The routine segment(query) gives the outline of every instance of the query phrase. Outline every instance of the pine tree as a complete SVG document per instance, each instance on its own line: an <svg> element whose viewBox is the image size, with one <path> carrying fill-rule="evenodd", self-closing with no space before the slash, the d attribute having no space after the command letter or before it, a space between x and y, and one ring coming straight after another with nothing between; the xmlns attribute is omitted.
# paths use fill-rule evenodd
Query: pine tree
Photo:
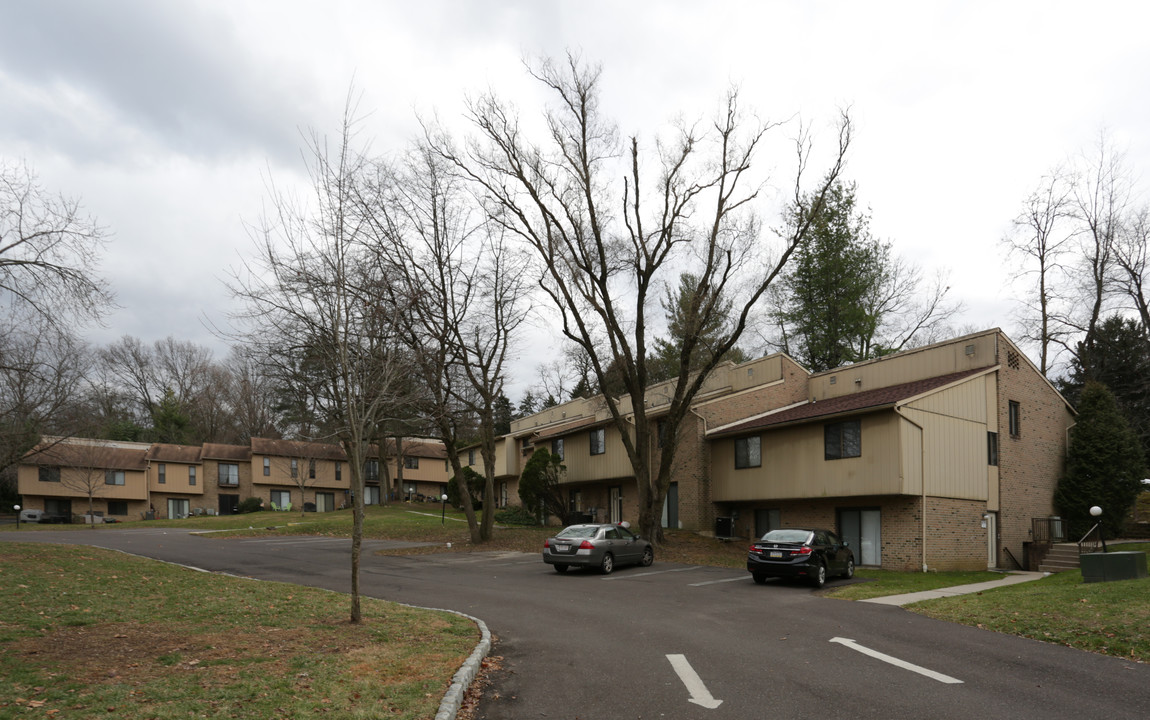
<svg viewBox="0 0 1150 720"><path fill-rule="evenodd" d="M1059 482L1055 495L1055 503L1061 515L1068 523L1071 534L1079 536L1092 526L1093 520L1089 513L1090 507L1097 505L1103 510L1100 520L1107 535L1113 537L1121 532L1125 517L1139 493L1146 470L1141 445L1119 410L1113 394L1103 384L1091 381L1083 387L1079 401L1077 422L1072 431L1067 457L1066 474Z"/></svg>

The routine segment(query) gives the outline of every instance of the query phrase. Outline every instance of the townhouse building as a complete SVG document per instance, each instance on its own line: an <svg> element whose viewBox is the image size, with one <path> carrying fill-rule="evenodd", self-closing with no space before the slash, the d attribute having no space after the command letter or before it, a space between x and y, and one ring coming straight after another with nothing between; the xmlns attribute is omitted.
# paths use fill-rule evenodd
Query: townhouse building
<svg viewBox="0 0 1150 720"><path fill-rule="evenodd" d="M352 504L347 458L339 445L275 439L254 438L246 445L208 443L198 446L118 442L79 438L45 438L41 444L22 459L17 472L17 484L24 508L44 510L50 516L72 519L87 512L90 497L94 515L123 521L150 518L181 518L196 514L235 514L245 498L259 498L265 509L327 512ZM381 475L379 452L372 453L364 469L366 504L375 504L402 496L400 482L406 472L408 489L440 493L447 480L442 443L423 439L406 439L398 444L401 454L394 454L396 443L390 440Z"/></svg>
<svg viewBox="0 0 1150 720"><path fill-rule="evenodd" d="M758 537L774 527L818 526L833 529L848 540L860 565L893 569L971 569L1024 565L1034 519L1054 515L1053 493L1063 469L1073 409L1004 333L994 329L812 375L786 355L776 354L738 365L723 364L709 377L675 439L658 432L647 452L657 460L659 442L676 442L676 457L663 513L663 526L744 539ZM502 499L515 505L517 474L536 447L543 446L562 457L567 470L563 483L570 511L613 522L637 519L637 487L620 437L600 398L572 401L515 421L496 454L496 473ZM656 423L668 406L671 383L650 387L648 414Z"/></svg>

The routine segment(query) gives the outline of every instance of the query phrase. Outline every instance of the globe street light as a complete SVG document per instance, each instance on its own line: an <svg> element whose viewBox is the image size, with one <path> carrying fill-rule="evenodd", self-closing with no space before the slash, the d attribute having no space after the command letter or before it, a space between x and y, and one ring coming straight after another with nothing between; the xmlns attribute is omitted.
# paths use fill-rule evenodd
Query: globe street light
<svg viewBox="0 0 1150 720"><path fill-rule="evenodd" d="M14 509L16 513L16 521L17 529L20 530L20 517L21 505L14 505Z"/></svg>
<svg viewBox="0 0 1150 720"><path fill-rule="evenodd" d="M1105 540L1103 524L1100 520L1098 523L1099 533L1102 545L1103 552L1108 552ZM1102 513L1102 508L1096 505L1091 507L1089 511L1091 515L1096 518L1100 517Z"/></svg>
<svg viewBox="0 0 1150 720"><path fill-rule="evenodd" d="M445 510L446 504L448 497L446 493L441 495L442 506L441 515L441 525L445 525Z"/></svg>

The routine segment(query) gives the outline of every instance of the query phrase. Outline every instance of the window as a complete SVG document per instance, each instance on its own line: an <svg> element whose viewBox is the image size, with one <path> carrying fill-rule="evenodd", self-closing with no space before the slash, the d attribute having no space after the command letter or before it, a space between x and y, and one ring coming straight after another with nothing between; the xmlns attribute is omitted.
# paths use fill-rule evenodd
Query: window
<svg viewBox="0 0 1150 720"><path fill-rule="evenodd" d="M239 483L238 472L239 468L238 464L232 463L219 463L218 470L219 485L224 486L237 487Z"/></svg>
<svg viewBox="0 0 1150 720"><path fill-rule="evenodd" d="M739 469L746 468L761 467L761 440L760 436L751 436L753 437L739 438L735 440L735 467Z"/></svg>
<svg viewBox="0 0 1150 720"><path fill-rule="evenodd" d="M335 467L335 478L337 482L342 481L342 462L336 462Z"/></svg>
<svg viewBox="0 0 1150 720"><path fill-rule="evenodd" d="M291 503L291 496L290 491L282 490L272 490L270 494L270 499L273 509L278 509L283 510L288 508Z"/></svg>
<svg viewBox="0 0 1150 720"><path fill-rule="evenodd" d="M263 461L263 476L270 476L271 472L270 463L270 458L264 456Z"/></svg>
<svg viewBox="0 0 1150 720"><path fill-rule="evenodd" d="M158 484L166 484L166 464L160 463L158 466Z"/></svg>
<svg viewBox="0 0 1150 720"><path fill-rule="evenodd" d="M663 447L666 441L666 436L667 424L664 420L659 420L656 425L657 431L657 447Z"/></svg>
<svg viewBox="0 0 1150 720"><path fill-rule="evenodd" d="M124 516L128 515L127 502L125 501L113 501L109 500L107 504L107 514L111 516Z"/></svg>
<svg viewBox="0 0 1150 720"><path fill-rule="evenodd" d="M851 420L838 423L824 425L825 460L841 459L861 456L861 420Z"/></svg>
<svg viewBox="0 0 1150 720"><path fill-rule="evenodd" d="M590 431L589 437L590 445L590 455L605 454L605 428L600 428Z"/></svg>
<svg viewBox="0 0 1150 720"><path fill-rule="evenodd" d="M562 461L564 458L564 438L557 438L552 440L551 445L551 453L556 456Z"/></svg>
<svg viewBox="0 0 1150 720"><path fill-rule="evenodd" d="M290 475L293 479L298 477L298 459L292 458L290 465Z"/></svg>
<svg viewBox="0 0 1150 720"><path fill-rule="evenodd" d="M1009 401L1008 405L1009 417L1009 432L1012 437L1020 437L1020 418L1021 412L1019 403L1015 401Z"/></svg>
<svg viewBox="0 0 1150 720"><path fill-rule="evenodd" d="M476 450L472 449L468 451L468 466L472 466L475 465L475 451Z"/></svg>
<svg viewBox="0 0 1150 720"><path fill-rule="evenodd" d="M404 456L404 467L407 469L419 469L419 458L411 456Z"/></svg>
<svg viewBox="0 0 1150 720"><path fill-rule="evenodd" d="M309 459L308 476L311 479L315 479L316 475L316 461L314 459L310 460Z"/></svg>
<svg viewBox="0 0 1150 720"><path fill-rule="evenodd" d="M998 432L987 432L988 450L988 465L993 466L998 466Z"/></svg>
<svg viewBox="0 0 1150 720"><path fill-rule="evenodd" d="M125 485L125 472L122 470L106 470L105 475L105 485L116 485L121 486Z"/></svg>
<svg viewBox="0 0 1150 720"><path fill-rule="evenodd" d="M40 466L38 470L39 472L39 482L60 482L60 467L54 467Z"/></svg>
<svg viewBox="0 0 1150 720"><path fill-rule="evenodd" d="M379 467L378 460L366 460L364 467L364 480L370 482L379 482Z"/></svg>
<svg viewBox="0 0 1150 720"><path fill-rule="evenodd" d="M189 486L196 486L197 482L197 468L194 466L189 466L188 471L188 482Z"/></svg>

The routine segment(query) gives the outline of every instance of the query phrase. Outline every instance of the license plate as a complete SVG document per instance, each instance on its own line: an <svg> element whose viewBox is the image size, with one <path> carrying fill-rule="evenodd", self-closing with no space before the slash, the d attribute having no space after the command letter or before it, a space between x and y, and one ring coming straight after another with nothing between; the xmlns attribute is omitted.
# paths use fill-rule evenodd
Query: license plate
<svg viewBox="0 0 1150 720"><path fill-rule="evenodd" d="M769 557L774 558L782 558L784 554L780 551L772 551L769 553Z"/></svg>
<svg viewBox="0 0 1150 720"><path fill-rule="evenodd" d="M555 549L559 552L568 552L570 548L570 545L561 544L557 544Z"/></svg>

